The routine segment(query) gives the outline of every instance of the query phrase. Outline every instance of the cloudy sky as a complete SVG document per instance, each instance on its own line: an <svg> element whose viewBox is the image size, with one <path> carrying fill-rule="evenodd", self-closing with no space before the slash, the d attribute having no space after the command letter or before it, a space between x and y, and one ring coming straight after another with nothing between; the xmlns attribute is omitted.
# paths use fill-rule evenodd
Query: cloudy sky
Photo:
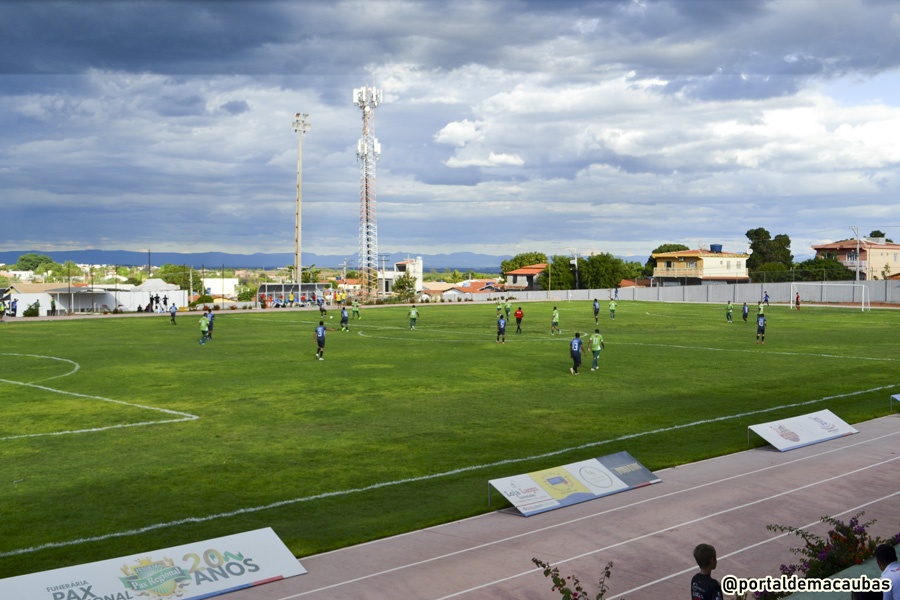
<svg viewBox="0 0 900 600"><path fill-rule="evenodd" d="M466 251L492 254L602 252L643 258L661 243L683 243L693 248L721 242L727 250L747 250L746 230L761 227L791 236L795 256L811 255L810 245L880 229L900 241L900 4L893 0L441 0L268 1L0 0L0 250L85 248L168 251L293 252L298 135L291 129L295 112L308 113L311 130L303 136L303 252L355 256L358 249L360 169L355 153L363 122L351 90L373 84L384 93L375 113L375 132L383 150L377 166L378 243L380 252L436 253Z"/></svg>

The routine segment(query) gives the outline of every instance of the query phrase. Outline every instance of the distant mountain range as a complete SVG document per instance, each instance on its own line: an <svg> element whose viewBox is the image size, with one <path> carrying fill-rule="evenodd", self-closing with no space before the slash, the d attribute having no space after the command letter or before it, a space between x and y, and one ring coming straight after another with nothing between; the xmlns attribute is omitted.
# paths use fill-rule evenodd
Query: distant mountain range
<svg viewBox="0 0 900 600"><path fill-rule="evenodd" d="M197 253L145 252L98 250L43 251L39 250L0 251L0 262L9 265L15 264L21 255L35 253L48 256L56 262L63 263L70 260L76 263L130 266L160 265L167 264L187 265L198 269L204 267L212 269L219 268L223 265L227 268L262 268L271 269L293 265L295 256L291 253L253 254L246 255L217 252ZM498 256L466 252L448 254L392 253L384 259L385 266L392 267L394 263L410 258L422 257L426 273L431 269L442 270L446 269L469 270L485 273L500 273L500 262L513 257L509 255ZM319 255L311 253L303 253L302 257L304 266L313 265L320 268L341 268L346 258L348 269L356 269L356 255Z"/></svg>

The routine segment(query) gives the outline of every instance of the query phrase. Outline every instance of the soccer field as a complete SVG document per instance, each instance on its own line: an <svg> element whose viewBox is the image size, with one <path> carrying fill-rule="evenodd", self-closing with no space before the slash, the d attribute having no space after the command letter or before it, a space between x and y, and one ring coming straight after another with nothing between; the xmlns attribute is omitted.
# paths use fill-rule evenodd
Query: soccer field
<svg viewBox="0 0 900 600"><path fill-rule="evenodd" d="M724 306L620 302L614 322L602 309L599 327L607 344L595 373L588 357L579 376L570 375L569 342L576 330L585 335L595 329L590 302L560 303L562 336L550 336L551 303L524 303L523 334L508 326L506 344L497 344L494 305L424 305L415 331L409 330L406 306L365 308L349 332L328 331L325 361L315 360L317 311L277 310L218 313L212 342L199 346L199 313L179 313L177 327L165 316L34 321L15 319L0 327L0 578L113 557L269 526L300 556L486 512L488 480L625 450L652 470L747 449L747 425L827 408L851 423L889 413L889 396L900 392L900 312L770 306L765 346L755 344L755 306L748 321L725 322ZM326 324L339 330L337 310ZM504 505L496 493L491 510Z"/></svg>

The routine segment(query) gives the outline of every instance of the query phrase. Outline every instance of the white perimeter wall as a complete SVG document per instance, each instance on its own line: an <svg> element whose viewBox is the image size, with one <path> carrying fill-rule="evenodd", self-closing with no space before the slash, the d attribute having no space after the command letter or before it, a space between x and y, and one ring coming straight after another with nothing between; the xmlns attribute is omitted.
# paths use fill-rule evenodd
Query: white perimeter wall
<svg viewBox="0 0 900 600"><path fill-rule="evenodd" d="M618 300L702 303L724 303L730 300L736 304L748 303L754 305L763 299L765 292L769 293L770 303L791 304L791 282L779 283L721 284L686 286L640 287L618 288ZM799 288L802 303L861 303L862 291L847 285L821 287L805 286ZM615 293L612 288L589 290L559 290L526 292L518 291L508 294L513 298L521 300L591 300L595 298L606 303ZM825 282L828 283L857 283L868 288L869 302L900 305L900 281L892 280ZM497 292L488 295L478 294L477 300L493 301L498 298L506 298L507 293ZM466 298L470 298L472 294L462 294ZM825 294L824 300L819 296Z"/></svg>

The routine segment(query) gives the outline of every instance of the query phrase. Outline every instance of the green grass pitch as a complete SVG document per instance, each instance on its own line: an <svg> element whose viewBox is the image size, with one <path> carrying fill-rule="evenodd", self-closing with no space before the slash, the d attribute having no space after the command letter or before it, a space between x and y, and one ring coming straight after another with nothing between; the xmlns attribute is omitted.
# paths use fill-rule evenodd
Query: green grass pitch
<svg viewBox="0 0 900 600"><path fill-rule="evenodd" d="M329 331L324 362L314 359L316 311L276 310L219 313L212 342L199 346L199 313L180 313L175 327L166 316L27 322L19 318L0 325L0 578L130 554L270 526L300 556L486 512L488 480L626 450L652 470L747 449L747 425L827 408L850 423L888 414L890 394L900 393L900 312L771 306L765 346L755 345L755 306L749 322L726 323L724 306L620 302L614 322L603 310L599 326L606 342L598 372L591 372L589 357L576 378L569 373L568 343L576 330L586 334L595 328L590 302L559 303L563 335L550 336L550 303L524 303L524 333L517 336L512 322L504 345L495 342L496 322L494 305L423 305L415 332L409 329L404 306L363 309L363 320L351 320L351 332ZM338 313L332 309L328 325L338 330ZM505 505L494 493L492 510Z"/></svg>

